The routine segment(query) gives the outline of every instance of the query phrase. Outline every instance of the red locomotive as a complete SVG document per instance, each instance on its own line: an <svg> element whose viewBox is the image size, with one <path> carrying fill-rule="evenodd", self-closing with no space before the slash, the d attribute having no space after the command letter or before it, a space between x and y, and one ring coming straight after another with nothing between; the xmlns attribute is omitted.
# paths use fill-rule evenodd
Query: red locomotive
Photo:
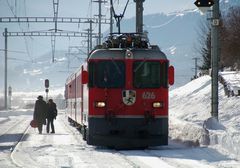
<svg viewBox="0 0 240 168"><path fill-rule="evenodd" d="M168 141L168 87L174 83L174 68L169 66L169 62L164 53L160 50L158 46L150 46L146 33L145 35L142 30L143 22L143 4L144 0L134 0L136 3L136 29L137 33L128 33L122 34L120 31L120 22L125 12L129 0L127 2L123 14L116 16L112 0L111 5L114 16L117 22L118 30L118 34L110 34L109 38L100 46L91 51L86 61L80 68L67 79L66 86L66 94L68 119L80 128L84 139L91 145L115 147L116 148L131 148L152 146L167 145Z"/></svg>
<svg viewBox="0 0 240 168"><path fill-rule="evenodd" d="M80 128L84 138L90 145L131 148L134 147L140 147L168 145L168 87L174 83L174 68L169 66L169 62L164 53L156 46L149 45L147 38L144 34L132 33L127 34L112 34L101 47L92 51L84 64L80 68L67 79L66 86L66 91L67 109L69 121L73 122Z"/></svg>

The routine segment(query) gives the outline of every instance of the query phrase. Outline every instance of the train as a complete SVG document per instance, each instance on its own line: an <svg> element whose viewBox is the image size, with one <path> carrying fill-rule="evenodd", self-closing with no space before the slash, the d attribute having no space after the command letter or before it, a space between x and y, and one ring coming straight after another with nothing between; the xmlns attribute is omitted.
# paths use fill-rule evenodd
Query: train
<svg viewBox="0 0 240 168"><path fill-rule="evenodd" d="M143 33L122 33L120 34L112 34L100 45L93 49L79 69L67 78L65 86L65 95L67 106L66 108L69 121L79 128L82 134L83 138L89 145L113 147L116 148L143 148L153 146L168 145L168 124L169 92L169 86L174 84L174 67L170 65L169 61L166 56L157 45L150 45L147 35Z"/></svg>

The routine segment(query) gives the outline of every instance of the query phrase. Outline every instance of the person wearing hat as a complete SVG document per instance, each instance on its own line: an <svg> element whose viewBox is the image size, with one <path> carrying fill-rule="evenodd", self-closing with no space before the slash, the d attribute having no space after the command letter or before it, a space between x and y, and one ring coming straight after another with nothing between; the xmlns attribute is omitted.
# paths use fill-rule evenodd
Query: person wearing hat
<svg viewBox="0 0 240 168"><path fill-rule="evenodd" d="M53 99L49 99L47 105L47 133L49 133L50 126L51 124L51 133L55 133L54 123L54 119L56 119L57 113L57 109L56 105L53 101Z"/></svg>
<svg viewBox="0 0 240 168"><path fill-rule="evenodd" d="M43 99L43 96L40 95L40 97L39 95L37 99L39 100L36 100L34 110L33 119L37 121L37 123L39 134L42 134L42 126L43 124L46 125L46 115L47 107L46 103Z"/></svg>

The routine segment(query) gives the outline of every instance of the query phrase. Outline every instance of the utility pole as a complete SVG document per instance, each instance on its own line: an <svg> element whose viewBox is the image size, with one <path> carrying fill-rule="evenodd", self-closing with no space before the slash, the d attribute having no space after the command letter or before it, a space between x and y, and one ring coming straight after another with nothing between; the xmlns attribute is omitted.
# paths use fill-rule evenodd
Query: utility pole
<svg viewBox="0 0 240 168"><path fill-rule="evenodd" d="M11 106L12 102L11 104L12 91L12 87L10 85L8 88L8 92L9 104L8 109L11 109Z"/></svg>
<svg viewBox="0 0 240 168"><path fill-rule="evenodd" d="M220 53L219 35L220 17L219 0L215 0L214 2L213 9L212 20L212 24L211 43L212 48L211 53L212 71L212 106L211 115L218 120L218 68L218 64Z"/></svg>
<svg viewBox="0 0 240 168"><path fill-rule="evenodd" d="M114 33L113 32L113 6L110 2L110 34Z"/></svg>
<svg viewBox="0 0 240 168"><path fill-rule="evenodd" d="M58 31L57 26L58 10L59 4L59 0L53 0L53 3L54 17L55 26L54 31L56 33ZM56 36L51 36L52 53L52 61L54 64L55 56L55 52L56 40Z"/></svg>
<svg viewBox="0 0 240 168"><path fill-rule="evenodd" d="M52 52L52 63L54 63L55 57L55 48L56 40L56 36L51 36L51 40Z"/></svg>
<svg viewBox="0 0 240 168"><path fill-rule="evenodd" d="M87 33L87 54L89 54L92 49L92 44L93 32L92 25L93 21L91 20L88 22L90 23L89 28L84 31L87 31L86 35ZM96 37L99 38L99 37L100 36Z"/></svg>
<svg viewBox="0 0 240 168"><path fill-rule="evenodd" d="M135 3L136 1L136 32L139 33L143 33L143 12L144 8L143 7L143 2L146 0L134 0Z"/></svg>
<svg viewBox="0 0 240 168"><path fill-rule="evenodd" d="M102 3L106 3L108 1L102 0L97 0L92 2L97 2L98 3L99 11L98 15L95 16L98 16L99 23L98 26L98 30L99 36L98 41L98 45L101 45L101 33L102 35L101 30L101 24L102 20L101 22L102 18L102 15L103 17L102 12Z"/></svg>
<svg viewBox="0 0 240 168"><path fill-rule="evenodd" d="M92 49L92 32L91 28L87 29L86 29L88 37L87 35L87 55L89 55L89 54Z"/></svg>
<svg viewBox="0 0 240 168"><path fill-rule="evenodd" d="M196 79L197 75L198 67L198 63L197 63L199 59L200 58L195 57L195 58L192 59L195 61L195 69L194 67L195 72L195 76L194 76Z"/></svg>
<svg viewBox="0 0 240 168"><path fill-rule="evenodd" d="M5 72L4 87L4 100L5 102L4 107L7 111L7 103L8 105L7 100L8 102L7 95L7 68L8 70L7 65L7 49L8 51L7 42L7 28L5 28L5 36L4 34L5 40Z"/></svg>
<svg viewBox="0 0 240 168"><path fill-rule="evenodd" d="M53 4L54 16L55 28L55 32L57 32L57 22L58 14L59 0L53 0Z"/></svg>
<svg viewBox="0 0 240 168"><path fill-rule="evenodd" d="M92 49L92 33L93 29L92 28L92 23L94 22L90 21L90 27L89 34L90 42L89 40L90 47L89 45L90 48L90 52ZM99 34L99 38L100 42L99 40L99 46L100 44L101 38L101 34ZM100 22L99 23L100 25Z"/></svg>
<svg viewBox="0 0 240 168"><path fill-rule="evenodd" d="M98 45L101 45L101 25L102 11L102 3L101 5L102 1L103 0L99 0L99 12L98 16L99 20L99 29L98 33L99 33ZM92 29L91 26L90 29ZM90 47L92 48L91 45Z"/></svg>

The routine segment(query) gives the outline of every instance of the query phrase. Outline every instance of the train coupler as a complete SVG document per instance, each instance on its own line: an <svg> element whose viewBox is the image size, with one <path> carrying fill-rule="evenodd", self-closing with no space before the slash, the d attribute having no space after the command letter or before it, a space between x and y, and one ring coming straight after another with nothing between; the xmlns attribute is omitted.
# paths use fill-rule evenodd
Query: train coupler
<svg viewBox="0 0 240 168"><path fill-rule="evenodd" d="M150 124L149 123L154 121L155 119L154 112L152 111L145 111L144 115L145 121L146 124Z"/></svg>
<svg viewBox="0 0 240 168"><path fill-rule="evenodd" d="M109 110L105 112L105 120L111 123L112 123L115 118L115 114L113 110Z"/></svg>

